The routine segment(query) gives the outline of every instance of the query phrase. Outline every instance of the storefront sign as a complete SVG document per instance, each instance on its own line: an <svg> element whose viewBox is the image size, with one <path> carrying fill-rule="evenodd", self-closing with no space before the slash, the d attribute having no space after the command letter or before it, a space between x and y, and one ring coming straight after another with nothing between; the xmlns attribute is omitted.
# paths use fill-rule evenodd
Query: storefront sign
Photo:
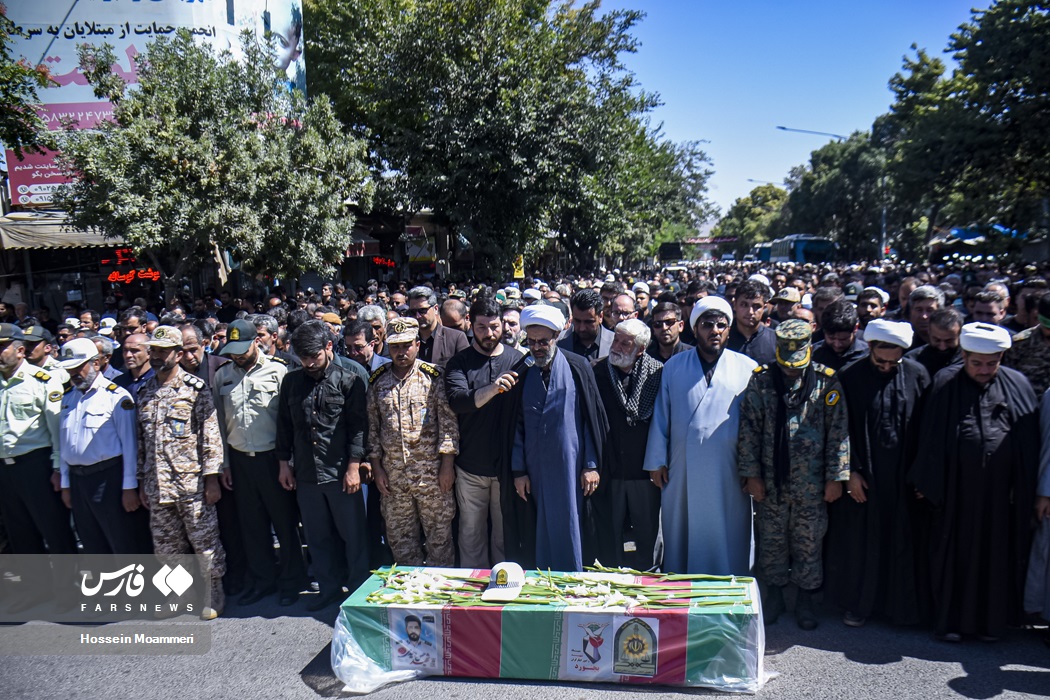
<svg viewBox="0 0 1050 700"><path fill-rule="evenodd" d="M387 268L392 269L397 267L397 262L390 258L376 256L371 259L373 264L379 267L383 267Z"/></svg>
<svg viewBox="0 0 1050 700"><path fill-rule="evenodd" d="M116 270L108 274L107 281L114 283L120 283L129 284L137 279L143 281L158 282L161 277L161 273L149 267L145 269L131 270L126 272L116 271Z"/></svg>

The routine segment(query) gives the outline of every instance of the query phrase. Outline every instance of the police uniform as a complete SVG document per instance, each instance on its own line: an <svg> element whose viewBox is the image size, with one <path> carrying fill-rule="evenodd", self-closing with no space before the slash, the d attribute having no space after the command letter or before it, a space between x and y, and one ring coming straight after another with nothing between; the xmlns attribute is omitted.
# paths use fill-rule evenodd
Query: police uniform
<svg viewBox="0 0 1050 700"><path fill-rule="evenodd" d="M777 367L757 367L742 398L737 464L740 477L763 479L766 498L757 504L756 531L757 548L756 575L770 590L770 595L779 598L781 588L791 581L799 587L801 600L809 606L809 593L821 586L823 580L822 543L827 527L827 512L824 498L826 482L849 480L848 418L839 383L832 370L811 361L811 327L805 322L793 318L777 326ZM781 373L780 367L804 370L802 375L794 379Z"/></svg>
<svg viewBox="0 0 1050 700"><path fill-rule="evenodd" d="M205 559L212 581L212 608L217 611L223 610L224 598L221 580L225 570L225 554L219 538L216 508L204 502L205 477L220 474L222 463L221 437L211 394L202 380L177 366L171 379L163 385L155 375L139 390L138 453L138 479L148 501L155 553L159 556L193 553ZM174 327L159 326L147 344L163 347L182 347L181 331Z"/></svg>
<svg viewBox="0 0 1050 700"><path fill-rule="evenodd" d="M148 528L145 511L141 509L129 513L123 508L122 491L137 488L137 436L135 404L128 392L110 381L100 371L86 393L74 386L67 391L61 403L61 487L69 490L76 527L85 554L122 554L139 553L142 549L142 532Z"/></svg>
<svg viewBox="0 0 1050 700"><path fill-rule="evenodd" d="M275 450L279 391L288 369L285 363L257 350L255 363L246 370L234 362L228 362L217 369L213 384L214 400L224 444L224 470L231 470L234 491L223 496L235 499L250 580L250 592L269 592L279 587L283 596L297 596L308 581L298 529L298 513L293 493L282 488L279 482L279 468ZM255 338L255 328L249 323L237 320L228 328L228 343L220 353L242 355L249 350ZM275 558L271 526L280 544L278 562Z"/></svg>
<svg viewBox="0 0 1050 700"><path fill-rule="evenodd" d="M57 377L22 360L9 378L0 376L0 507L7 530L11 551L16 554L75 553L75 542L69 522L69 514L51 481L52 473L59 471L59 421L63 387ZM0 346L6 347L9 342L23 340L22 331L9 324L0 324Z"/></svg>
<svg viewBox="0 0 1050 700"><path fill-rule="evenodd" d="M455 555L452 538L452 521L456 511L455 492L442 493L438 484L438 473L442 455L458 453L458 422L447 401L439 369L418 359L403 380L394 375L393 364L384 365L373 373L368 397L369 445L373 459L378 460L388 476L390 495L381 497L381 507L387 528L387 537L396 562L411 565L424 565L424 558L420 535L420 524L426 536L426 564L430 566L453 566ZM418 337L418 324L414 319L396 318L387 325L387 343L407 342Z"/></svg>

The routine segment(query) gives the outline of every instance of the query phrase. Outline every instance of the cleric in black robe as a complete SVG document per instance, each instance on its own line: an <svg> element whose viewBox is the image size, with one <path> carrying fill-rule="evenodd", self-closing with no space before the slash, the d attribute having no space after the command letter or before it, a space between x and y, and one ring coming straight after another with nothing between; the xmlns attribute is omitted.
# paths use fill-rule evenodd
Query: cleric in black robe
<svg viewBox="0 0 1050 700"><path fill-rule="evenodd" d="M944 368L935 378L924 407L919 450L910 473L913 484L935 509L930 538L930 578L937 638L946 641L959 641L962 635L972 634L989 641L1002 636L1008 624L1019 622L1030 538L1032 511L1040 447L1037 399L1026 377L999 364L1002 354L1012 344L1008 330L980 322L963 325L960 341L964 357L963 365Z"/></svg>
<svg viewBox="0 0 1050 700"><path fill-rule="evenodd" d="M505 440L506 448L502 456L500 467L501 506L504 525L504 544L506 560L516 562L527 569L536 567L537 553L537 517L536 498L522 499L515 490L515 475L512 470L515 433L521 420L526 386L531 373L541 373L540 366L526 366L524 361L517 372L518 378L507 403L501 435ZM586 358L558 348L553 345L539 350L554 352L568 363L578 408L577 436L583 443L585 430L590 433L589 445L595 449L599 491L605 475L603 452L608 433L607 417L597 389L591 364ZM596 508L593 496L584 494L579 521L582 539L582 559L585 564L591 564L607 546L610 530L607 510ZM522 329L527 331L526 324L547 325L532 317L539 307L554 308L541 303L527 308L533 310L530 314L522 313ZM557 323L550 323L552 331ZM560 323L564 326L564 315Z"/></svg>
<svg viewBox="0 0 1050 700"><path fill-rule="evenodd" d="M838 372L848 410L851 464L847 496L828 506L829 524L825 552L826 591L829 598L846 611L844 623L857 628L873 615L884 617L895 624L914 624L920 622L920 598L916 574L916 524L921 506L906 478L918 447L918 424L923 396L931 381L924 367L902 357L912 341L913 331L908 323L872 319L865 331L870 354Z"/></svg>

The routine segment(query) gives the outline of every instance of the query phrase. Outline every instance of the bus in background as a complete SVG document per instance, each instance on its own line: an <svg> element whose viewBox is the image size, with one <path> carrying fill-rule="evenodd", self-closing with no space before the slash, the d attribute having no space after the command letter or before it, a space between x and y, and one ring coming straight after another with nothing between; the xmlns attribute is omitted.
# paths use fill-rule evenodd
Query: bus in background
<svg viewBox="0 0 1050 700"><path fill-rule="evenodd" d="M771 258L772 242L764 242L754 245L744 259L746 261L770 262Z"/></svg>
<svg viewBox="0 0 1050 700"><path fill-rule="evenodd" d="M773 263L791 262L798 263L822 263L834 261L838 256L838 245L830 239L810 234L791 234L772 242L769 261Z"/></svg>

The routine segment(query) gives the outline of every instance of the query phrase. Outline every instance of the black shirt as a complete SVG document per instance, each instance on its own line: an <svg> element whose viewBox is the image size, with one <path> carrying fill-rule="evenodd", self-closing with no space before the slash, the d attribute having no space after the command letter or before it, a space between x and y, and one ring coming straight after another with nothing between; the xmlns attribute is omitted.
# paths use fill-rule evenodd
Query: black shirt
<svg viewBox="0 0 1050 700"><path fill-rule="evenodd" d="M444 376L448 403L458 417L460 436L460 449L455 465L476 476L497 477L499 456L508 440L513 441L513 435L500 435L504 406L507 402L509 394L497 395L479 409L475 405L475 395L477 390L493 383L501 375L511 371L526 357L519 352L508 347L499 355L490 357L477 351L473 345L451 357L446 366Z"/></svg>
<svg viewBox="0 0 1050 700"><path fill-rule="evenodd" d="M584 346L579 337L574 331L571 337L572 346L571 351L591 361L597 361L600 353L600 340L601 329L599 329L599 335L595 340L593 344L589 346Z"/></svg>
<svg viewBox="0 0 1050 700"><path fill-rule="evenodd" d="M776 333L762 323L759 323L757 330L750 338L746 338L738 329L734 322L730 329L728 340L726 344L727 349L742 353L761 365L773 365L776 361Z"/></svg>
<svg viewBox="0 0 1050 700"><path fill-rule="evenodd" d="M837 371L856 360L869 355L868 345L863 339L856 339L844 353L840 355L833 350L826 340L813 344L812 360L825 366Z"/></svg>
<svg viewBox="0 0 1050 700"><path fill-rule="evenodd" d="M314 380L301 368L290 371L283 380L279 396L276 444L276 455L279 460L288 460L294 455L295 479L308 483L323 484L343 478L349 461L361 461L365 455L364 443L367 432L367 420L364 383L352 372L330 361L321 380Z"/></svg>
<svg viewBox="0 0 1050 700"><path fill-rule="evenodd" d="M661 362L667 361L661 356L658 342L654 338L650 343L646 351L649 356ZM671 357L680 353L695 349L694 346L679 339L679 341L674 348Z"/></svg>

